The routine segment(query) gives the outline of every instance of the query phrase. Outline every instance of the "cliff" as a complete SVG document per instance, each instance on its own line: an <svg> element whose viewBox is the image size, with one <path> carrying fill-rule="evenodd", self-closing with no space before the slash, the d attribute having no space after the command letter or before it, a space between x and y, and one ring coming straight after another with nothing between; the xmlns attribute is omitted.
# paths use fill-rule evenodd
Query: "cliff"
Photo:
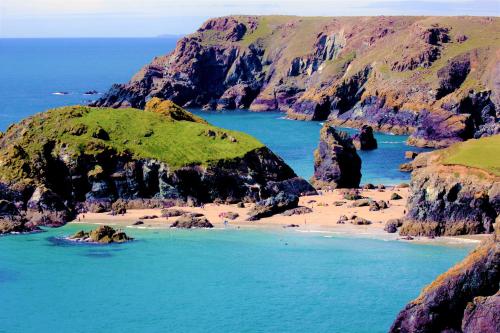
<svg viewBox="0 0 500 333"><path fill-rule="evenodd" d="M396 333L452 332L457 333L495 333L500 331L500 295L499 291L500 277L500 233L497 228L496 235L492 235L490 239L478 247L461 262L439 277L422 291L419 297L408 304L398 315L389 332Z"/></svg>
<svg viewBox="0 0 500 333"><path fill-rule="evenodd" d="M448 148L428 153L419 154L412 163L413 170L407 207L408 212L404 223L400 231L401 235L422 235L429 236L489 233L493 231L493 224L500 212L500 138L500 134L486 138L469 140L463 143L454 144Z"/></svg>
<svg viewBox="0 0 500 333"><path fill-rule="evenodd" d="M185 107L202 107L214 109L250 108L255 111L279 109L295 119L329 120L338 125L357 127L368 125L379 131L412 135L408 143L419 146L442 147L471 138L491 135L499 132L498 113L500 102L499 66L500 54L500 19L493 17L303 17L281 16L233 16L207 20L198 31L181 39L172 53L159 56L139 71L127 84L115 84L107 94L93 104L99 106L143 108L148 98L156 96L171 100Z"/></svg>
<svg viewBox="0 0 500 333"><path fill-rule="evenodd" d="M134 206L159 204L168 200L184 201L195 205L206 202L219 201L233 202L246 201L255 202L284 191L295 195L304 192L314 191L310 184L295 175L294 171L261 143L248 135L215 127L170 102L163 102L153 98L146 106L146 110L95 108L76 106L54 109L28 118L10 127L0 138L0 224L2 232L23 231L41 225L60 225L74 218L76 212L85 210L102 211L111 209L115 201L135 202Z"/></svg>

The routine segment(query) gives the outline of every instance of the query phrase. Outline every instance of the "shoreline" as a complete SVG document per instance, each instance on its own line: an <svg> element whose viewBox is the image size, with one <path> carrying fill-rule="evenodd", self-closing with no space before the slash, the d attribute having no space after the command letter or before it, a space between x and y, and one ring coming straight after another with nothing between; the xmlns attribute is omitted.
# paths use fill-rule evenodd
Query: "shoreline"
<svg viewBox="0 0 500 333"><path fill-rule="evenodd" d="M417 244L442 245L449 245L453 246L478 244L489 235L444 236L431 239L427 237L416 237L412 240L405 240L397 233L388 233L383 230L387 219L402 218L405 213L405 205L408 194L408 188L387 188L383 190L359 190L361 195L376 201L385 200L390 206L386 209L375 211L370 211L368 206L360 207L351 207L352 201L343 199L341 190L334 190L317 195L300 197L299 206L311 208L312 212L307 214L287 216L279 214L253 222L246 221L248 211L254 204L246 204L244 208L239 208L234 204L207 204L203 207L171 207L182 211L201 213L212 223L215 229L278 230L291 230L301 233L318 233L360 238L367 238L391 241L402 241ZM79 214L75 220L67 223L71 225L83 224L88 225L108 225L122 228L164 230L168 230L177 217L161 217L161 209L130 209L123 215L117 215L113 216L108 213L91 213ZM371 221L370 225L338 224L337 222L341 215L356 215ZM219 215L226 212L233 212L239 215L235 220L224 219ZM391 193L397 193L403 198L399 200L390 200ZM154 216L158 218L150 219L145 219L144 216ZM143 221L141 225L133 225L137 221ZM228 220L228 226L224 226L224 220ZM299 227L288 227L293 224Z"/></svg>

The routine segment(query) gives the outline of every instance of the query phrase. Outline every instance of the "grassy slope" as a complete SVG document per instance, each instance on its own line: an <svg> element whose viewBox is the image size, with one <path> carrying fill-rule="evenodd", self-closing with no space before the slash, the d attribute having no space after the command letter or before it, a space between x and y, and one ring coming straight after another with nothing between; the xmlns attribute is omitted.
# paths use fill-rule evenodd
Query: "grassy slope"
<svg viewBox="0 0 500 333"><path fill-rule="evenodd" d="M243 157L247 152L264 146L258 140L244 133L226 130L206 124L184 121L174 121L160 114L133 109L92 108L80 106L72 106L54 109L33 116L16 125L11 126L0 141L0 178L22 178L20 171L22 164L40 154L44 143L52 140L66 144L65 151L72 155L81 152L92 155L102 151L103 147L115 149L118 153L129 152L136 158L149 158L166 162L172 169L191 164L207 165L214 161ZM109 140L101 140L91 136L100 127L109 134ZM77 129L87 127L86 134L76 135ZM209 129L217 133L214 138L207 135ZM236 138L236 142L231 142L230 137ZM222 133L226 133L227 137L223 138Z"/></svg>
<svg viewBox="0 0 500 333"><path fill-rule="evenodd" d="M495 135L495 136L478 139L469 140L465 142L454 145L442 151L442 160L444 164L451 165L460 165L482 169L498 176L500 176L500 135Z"/></svg>

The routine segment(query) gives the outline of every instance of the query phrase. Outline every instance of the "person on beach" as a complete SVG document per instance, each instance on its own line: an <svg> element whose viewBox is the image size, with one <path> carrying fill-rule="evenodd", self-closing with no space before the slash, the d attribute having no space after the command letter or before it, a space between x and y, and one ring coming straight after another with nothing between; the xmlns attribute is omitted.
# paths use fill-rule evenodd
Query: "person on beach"
<svg viewBox="0 0 500 333"><path fill-rule="evenodd" d="M228 226L228 221L226 220L225 219L223 223L225 228L226 227Z"/></svg>

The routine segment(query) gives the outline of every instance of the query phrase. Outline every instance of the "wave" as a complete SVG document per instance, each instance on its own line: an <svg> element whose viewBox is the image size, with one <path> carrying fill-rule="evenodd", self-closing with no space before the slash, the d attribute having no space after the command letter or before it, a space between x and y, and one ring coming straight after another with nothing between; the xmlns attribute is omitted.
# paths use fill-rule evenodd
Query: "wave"
<svg viewBox="0 0 500 333"><path fill-rule="evenodd" d="M53 92L50 94L55 95L69 95L69 94L68 92L60 91L58 92Z"/></svg>

